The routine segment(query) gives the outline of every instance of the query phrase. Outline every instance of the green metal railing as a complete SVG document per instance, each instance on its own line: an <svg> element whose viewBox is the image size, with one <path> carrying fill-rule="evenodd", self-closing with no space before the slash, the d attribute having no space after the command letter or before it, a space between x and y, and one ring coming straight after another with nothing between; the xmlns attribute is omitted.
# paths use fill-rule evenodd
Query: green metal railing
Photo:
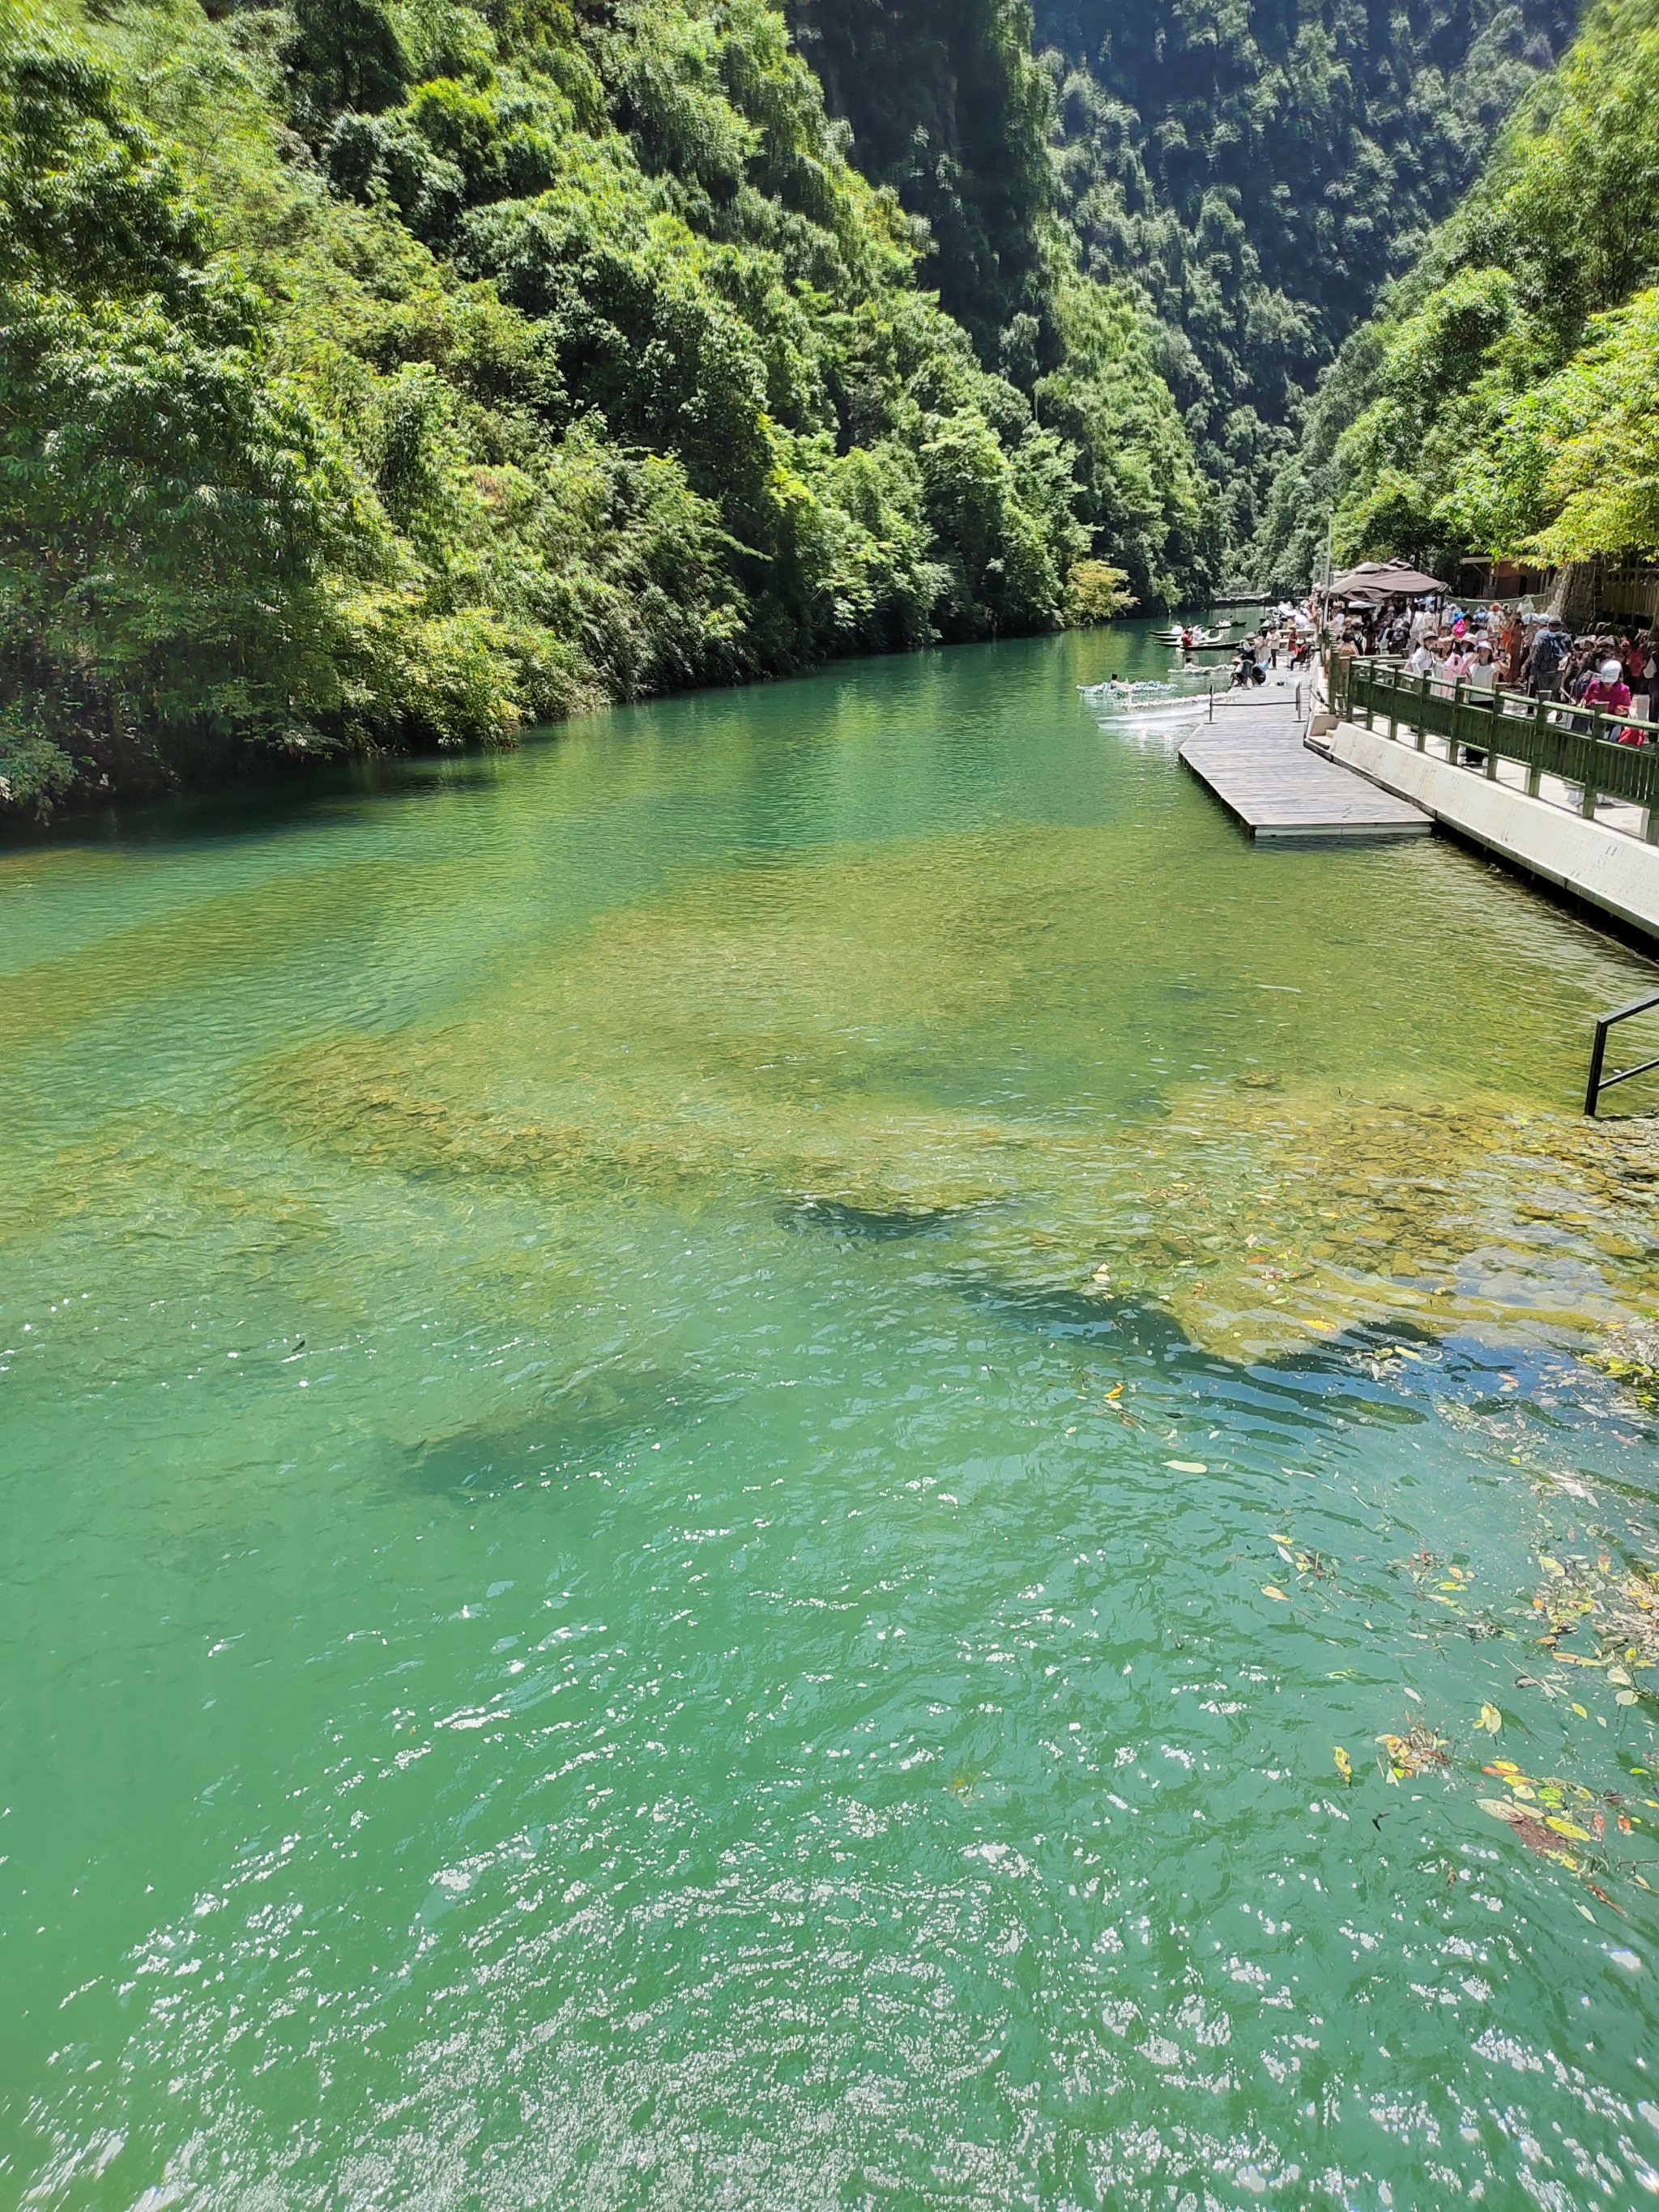
<svg viewBox="0 0 1659 2212"><path fill-rule="evenodd" d="M1339 716L1374 729L1383 721L1389 737L1425 751L1429 737L1443 739L1448 760L1476 768L1496 781L1499 760L1512 760L1525 767L1527 793L1537 797L1545 775L1559 778L1579 791L1579 812L1592 820L1602 798L1623 801L1646 809L1643 835L1650 842L1659 842L1659 724L1498 690L1472 693L1462 680L1451 687L1430 677L1411 678L1402 669L1377 660L1336 659L1331 671L1331 704ZM1625 726L1643 732L1643 744L1620 744L1613 733Z"/></svg>

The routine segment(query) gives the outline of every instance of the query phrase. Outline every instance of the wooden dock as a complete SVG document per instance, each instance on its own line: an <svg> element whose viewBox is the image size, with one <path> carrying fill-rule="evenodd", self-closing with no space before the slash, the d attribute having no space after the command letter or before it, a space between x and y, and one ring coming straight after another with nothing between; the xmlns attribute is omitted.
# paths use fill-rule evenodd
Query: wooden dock
<svg viewBox="0 0 1659 2212"><path fill-rule="evenodd" d="M1179 759L1202 781L1253 837L1284 839L1417 836L1432 832L1432 817L1415 805L1385 792L1356 773L1307 748L1295 696L1288 688L1268 690L1247 698L1232 694L1216 702L1214 718L1180 748Z"/></svg>

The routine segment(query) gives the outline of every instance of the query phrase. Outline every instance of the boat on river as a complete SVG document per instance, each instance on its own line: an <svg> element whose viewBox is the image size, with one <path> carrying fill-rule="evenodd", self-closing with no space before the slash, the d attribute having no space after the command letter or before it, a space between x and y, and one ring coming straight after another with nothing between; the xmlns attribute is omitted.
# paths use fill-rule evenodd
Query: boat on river
<svg viewBox="0 0 1659 2212"><path fill-rule="evenodd" d="M1236 641L1233 635L1240 627L1235 621L1227 621L1211 628L1193 628L1190 631L1191 643L1194 648L1225 647ZM1167 628L1153 633L1153 641L1156 644L1178 647L1182 644L1184 632L1181 626Z"/></svg>
<svg viewBox="0 0 1659 2212"><path fill-rule="evenodd" d="M1221 670L1175 670L1164 679L1128 679L1114 678L1096 684L1079 687L1081 699L1097 714L1110 720L1189 723L1209 710L1209 702L1214 693L1227 689Z"/></svg>

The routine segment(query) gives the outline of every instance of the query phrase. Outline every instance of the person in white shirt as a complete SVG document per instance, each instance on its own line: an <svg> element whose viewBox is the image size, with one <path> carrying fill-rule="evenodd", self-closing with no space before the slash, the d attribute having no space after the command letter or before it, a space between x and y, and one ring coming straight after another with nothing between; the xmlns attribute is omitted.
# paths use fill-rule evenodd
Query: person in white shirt
<svg viewBox="0 0 1659 2212"><path fill-rule="evenodd" d="M1493 649L1491 645L1483 642L1477 647L1474 657L1465 671L1465 680L1471 692L1492 693L1495 682L1497 671Z"/></svg>
<svg viewBox="0 0 1659 2212"><path fill-rule="evenodd" d="M1407 672L1415 678L1433 674L1436 665L1435 655L1426 638L1419 634L1413 650L1406 663Z"/></svg>

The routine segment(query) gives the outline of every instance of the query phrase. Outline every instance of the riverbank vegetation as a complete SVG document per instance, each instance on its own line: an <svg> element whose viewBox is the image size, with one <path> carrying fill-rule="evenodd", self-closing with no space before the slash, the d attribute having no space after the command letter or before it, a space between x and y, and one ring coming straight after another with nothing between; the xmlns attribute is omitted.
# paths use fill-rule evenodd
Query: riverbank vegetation
<svg viewBox="0 0 1659 2212"><path fill-rule="evenodd" d="M1101 564L1149 606L1188 596L1206 579L1203 486L1139 308L1123 291L1082 279L1032 189L999 196L995 238L942 243L856 164L780 13L759 0L572 6L561 0L295 0L290 9L165 0L0 0L0 794L15 808L220 775L255 755L509 740L519 727L596 702L793 670L831 655L1052 628L1100 604Z"/></svg>
<svg viewBox="0 0 1659 2212"><path fill-rule="evenodd" d="M1424 0L1379 25L1349 9L1218 15L1195 1L966 0L0 0L0 812L222 778L250 763L404 746L509 742L521 727L605 702L790 672L836 655L1015 634L1201 599L1220 579L1304 580L1315 511L1335 486L1354 547L1413 532L1566 546L1635 531L1619 489L1659 323L1635 276L1579 265L1574 179L1552 155L1504 215L1522 149L1595 96L1572 64L1376 322L1353 337L1296 430L1336 345L1474 173L1495 128L1563 42L1572 0ZM1555 376L1527 421L1569 427L1515 441L1504 406ZM1447 494L1436 397L1471 465ZM1622 146L1651 97L1620 92ZM1617 193L1610 156L1584 190Z"/></svg>
<svg viewBox="0 0 1659 2212"><path fill-rule="evenodd" d="M1540 85L1499 142L1478 184L1373 319L1351 338L1312 414L1296 468L1285 473L1267 539L1273 569L1282 579L1309 572L1312 535L1333 507L1340 557L1404 553L1447 573L1465 556L1511 556L1549 564L1659 552L1659 242L1648 214L1659 195L1659 6L1655 0L1602 0L1557 73Z"/></svg>

